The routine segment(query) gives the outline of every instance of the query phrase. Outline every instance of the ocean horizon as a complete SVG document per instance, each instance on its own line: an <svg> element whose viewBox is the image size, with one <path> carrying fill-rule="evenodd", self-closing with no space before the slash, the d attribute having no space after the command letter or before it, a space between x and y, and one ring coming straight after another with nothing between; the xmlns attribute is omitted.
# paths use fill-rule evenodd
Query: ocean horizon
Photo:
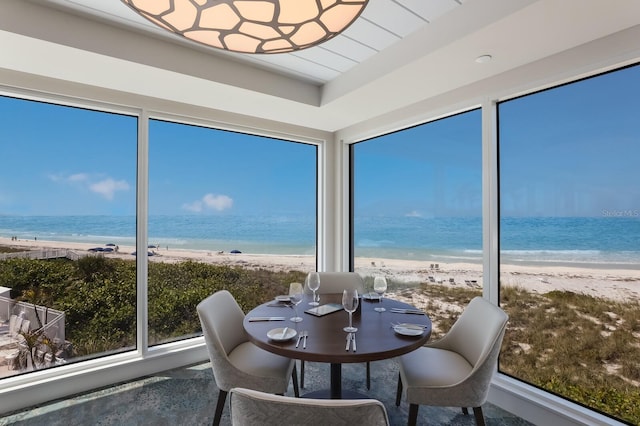
<svg viewBox="0 0 640 426"><path fill-rule="evenodd" d="M627 268L640 267L640 217L604 217L592 218L545 217L541 218L502 218L501 223L501 262L549 265L566 264L581 266L618 267ZM285 255L315 255L315 217L306 218L285 216L242 216L168 215L149 217L149 243L163 248L210 251L224 251L239 250L246 253ZM360 257L417 260L447 263L480 263L482 259L482 218L356 217L355 256ZM135 216L28 216L0 215L0 236L11 238L86 243L99 245L110 243L126 246L135 246Z"/></svg>

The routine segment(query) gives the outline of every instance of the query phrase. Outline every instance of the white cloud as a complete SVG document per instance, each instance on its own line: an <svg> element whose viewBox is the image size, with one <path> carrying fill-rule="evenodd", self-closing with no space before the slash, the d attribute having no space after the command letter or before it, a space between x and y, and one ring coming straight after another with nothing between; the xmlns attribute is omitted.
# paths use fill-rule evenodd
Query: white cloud
<svg viewBox="0 0 640 426"><path fill-rule="evenodd" d="M90 190L101 195L108 200L112 200L116 191L126 191L130 189L129 185L126 181L122 180L117 181L111 178L108 178L103 180L89 185Z"/></svg>
<svg viewBox="0 0 640 426"><path fill-rule="evenodd" d="M113 200L114 196L117 191L127 191L130 189L130 185L124 180L116 180L110 177L104 178L96 174L95 175L88 173L76 173L72 174L50 174L48 177L51 181L66 184L68 184L87 189L103 197L108 200Z"/></svg>
<svg viewBox="0 0 640 426"><path fill-rule="evenodd" d="M58 174L51 174L47 177L54 182L71 183L79 183L89 181L89 175L86 173L77 173L72 175Z"/></svg>
<svg viewBox="0 0 640 426"><path fill-rule="evenodd" d="M415 210L414 210L410 212L406 214L405 213L405 217L422 217L423 215L419 212Z"/></svg>
<svg viewBox="0 0 640 426"><path fill-rule="evenodd" d="M186 203L182 205L183 209L193 212L201 212L206 209L206 210L210 210L221 211L231 208L233 205L233 199L225 195L220 195L208 193L202 197L202 199L195 201L191 203Z"/></svg>

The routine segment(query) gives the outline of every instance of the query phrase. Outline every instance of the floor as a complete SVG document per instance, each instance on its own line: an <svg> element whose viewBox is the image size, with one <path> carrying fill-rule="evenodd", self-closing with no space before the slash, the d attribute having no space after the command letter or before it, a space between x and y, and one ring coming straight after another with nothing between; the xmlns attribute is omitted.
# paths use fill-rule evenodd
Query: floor
<svg viewBox="0 0 640 426"><path fill-rule="evenodd" d="M93 425L211 425L216 399L218 394L209 363L205 363L167 371L133 381L49 403L23 411L8 414L0 418L0 425L44 425L48 426ZM391 425L407 425L408 406L404 400L400 407L395 406L398 366L394 360L371 363L372 389L367 391L365 385L365 364L343 365L343 388L359 391L383 402L387 410ZM458 426L475 424L473 414L465 416L459 408L422 407L419 411L418 424ZM317 363L306 363L305 392L328 388L329 369L327 364ZM484 404L483 409L487 425L500 426L523 426L531 424L491 404ZM224 410L221 425L230 425L228 406ZM292 386L286 395L293 395Z"/></svg>

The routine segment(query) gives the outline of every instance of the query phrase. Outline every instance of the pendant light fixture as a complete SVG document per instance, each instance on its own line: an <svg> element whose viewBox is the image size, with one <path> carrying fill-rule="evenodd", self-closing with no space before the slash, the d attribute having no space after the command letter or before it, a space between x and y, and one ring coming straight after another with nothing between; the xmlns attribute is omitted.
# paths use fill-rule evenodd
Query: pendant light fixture
<svg viewBox="0 0 640 426"><path fill-rule="evenodd" d="M356 20L367 4L369 0L120 0L140 15L162 28L191 40L213 47L230 51L246 53L284 53L308 48L327 41L343 31Z"/></svg>

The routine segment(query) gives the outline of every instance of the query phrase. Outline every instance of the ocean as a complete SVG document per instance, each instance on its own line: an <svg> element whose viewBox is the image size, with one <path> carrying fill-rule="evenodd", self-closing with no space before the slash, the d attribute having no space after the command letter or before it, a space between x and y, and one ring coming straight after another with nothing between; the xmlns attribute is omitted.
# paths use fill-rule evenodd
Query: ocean
<svg viewBox="0 0 640 426"><path fill-rule="evenodd" d="M502 218L500 239L501 261L508 263L597 265L607 267L640 268L640 216L622 216L578 218L560 217L530 218ZM290 217L177 215L173 216L150 216L149 221L149 243L174 249L217 251L239 250L248 253L292 255L315 255L315 218ZM464 262L477 263L482 261L482 218L356 217L355 256L360 257L394 258L437 262ZM0 216L0 235L4 237L16 236L20 239L35 239L102 244L135 245L135 216Z"/></svg>

